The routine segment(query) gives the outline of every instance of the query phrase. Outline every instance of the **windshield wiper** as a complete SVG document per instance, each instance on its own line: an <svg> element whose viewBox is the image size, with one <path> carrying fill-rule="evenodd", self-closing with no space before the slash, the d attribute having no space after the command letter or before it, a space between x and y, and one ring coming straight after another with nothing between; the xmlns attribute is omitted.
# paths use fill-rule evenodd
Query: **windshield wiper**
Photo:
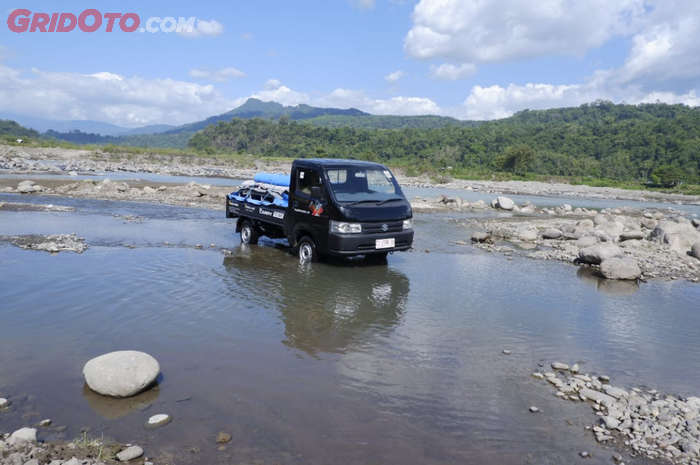
<svg viewBox="0 0 700 465"><path fill-rule="evenodd" d="M377 203L378 206L389 202L401 200L405 200L402 198L391 198Z"/></svg>
<svg viewBox="0 0 700 465"><path fill-rule="evenodd" d="M361 200L359 201L352 202L350 203L344 204L344 206L351 206L363 203L367 203L372 202L372 203L376 202L380 202L377 200Z"/></svg>

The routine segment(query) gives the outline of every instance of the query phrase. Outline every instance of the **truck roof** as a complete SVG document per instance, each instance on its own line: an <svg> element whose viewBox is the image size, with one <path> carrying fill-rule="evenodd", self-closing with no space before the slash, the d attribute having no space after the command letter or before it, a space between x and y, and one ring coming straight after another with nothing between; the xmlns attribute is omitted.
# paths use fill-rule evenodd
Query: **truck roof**
<svg viewBox="0 0 700 465"><path fill-rule="evenodd" d="M301 164L321 166L352 166L372 168L387 169L383 164L366 161L347 159L296 159L293 164Z"/></svg>

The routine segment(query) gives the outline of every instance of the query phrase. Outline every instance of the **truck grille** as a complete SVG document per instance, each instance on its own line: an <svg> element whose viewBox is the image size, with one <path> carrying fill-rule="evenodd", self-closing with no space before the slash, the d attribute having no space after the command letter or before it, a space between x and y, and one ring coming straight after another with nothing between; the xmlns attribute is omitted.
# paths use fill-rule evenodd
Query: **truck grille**
<svg viewBox="0 0 700 465"><path fill-rule="evenodd" d="M384 222L362 223L362 229L363 233L372 234L380 234L401 232L403 229L403 221L387 221L389 222Z"/></svg>

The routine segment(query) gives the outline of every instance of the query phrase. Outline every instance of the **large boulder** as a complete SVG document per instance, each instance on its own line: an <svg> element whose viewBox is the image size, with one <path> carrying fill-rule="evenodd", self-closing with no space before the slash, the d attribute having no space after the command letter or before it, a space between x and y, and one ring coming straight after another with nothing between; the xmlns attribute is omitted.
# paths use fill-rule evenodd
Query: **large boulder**
<svg viewBox="0 0 700 465"><path fill-rule="evenodd" d="M11 446L21 446L37 442L37 430L32 428L25 428L20 429L16 431L8 438L7 443Z"/></svg>
<svg viewBox="0 0 700 465"><path fill-rule="evenodd" d="M499 196L496 200L497 202L497 208L510 211L514 209L515 205L515 204L512 200L508 198L503 196Z"/></svg>
<svg viewBox="0 0 700 465"><path fill-rule="evenodd" d="M620 241L638 240L642 240L645 238L645 234L641 231L635 231L637 230L633 231L629 231L624 233L620 235Z"/></svg>
<svg viewBox="0 0 700 465"><path fill-rule="evenodd" d="M600 271L603 276L608 279L625 280L637 280L641 275L641 271L635 260L629 257L614 257L602 261L600 265Z"/></svg>
<svg viewBox="0 0 700 465"><path fill-rule="evenodd" d="M551 228L553 229L547 229L543 234L543 238L546 239L557 239L562 238L563 234L561 230L555 229Z"/></svg>
<svg viewBox="0 0 700 465"><path fill-rule="evenodd" d="M696 242L700 242L700 232L695 229L689 221L681 219L676 221L670 220L662 220L654 230L651 236L652 240L662 244L667 244L672 250L681 255L686 255L691 249Z"/></svg>
<svg viewBox="0 0 700 465"><path fill-rule="evenodd" d="M136 351L119 351L103 355L88 361L83 370L86 382L93 391L106 396L118 398L129 397L137 394L153 384L160 373L160 367L157 361L151 356L145 353Z"/></svg>
<svg viewBox="0 0 700 465"><path fill-rule="evenodd" d="M700 242L697 242L692 246L691 251L691 255L699 260L700 260Z"/></svg>
<svg viewBox="0 0 700 465"><path fill-rule="evenodd" d="M579 260L584 263L598 265L605 260L623 255L624 251L616 245L611 243L600 243L600 244L584 248L579 251Z"/></svg>
<svg viewBox="0 0 700 465"><path fill-rule="evenodd" d="M536 240L537 238L537 232L533 230L526 230L520 232L518 237L520 241L532 242Z"/></svg>

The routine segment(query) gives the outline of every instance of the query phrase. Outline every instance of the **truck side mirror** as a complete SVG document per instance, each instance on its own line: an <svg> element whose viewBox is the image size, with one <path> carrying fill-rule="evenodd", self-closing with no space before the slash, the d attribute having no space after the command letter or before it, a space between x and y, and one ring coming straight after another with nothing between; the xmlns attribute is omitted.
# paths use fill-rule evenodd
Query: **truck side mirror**
<svg viewBox="0 0 700 465"><path fill-rule="evenodd" d="M312 198L321 198L322 196L322 191L321 187L317 186L313 186L312 188L311 186L311 194L310 194Z"/></svg>

